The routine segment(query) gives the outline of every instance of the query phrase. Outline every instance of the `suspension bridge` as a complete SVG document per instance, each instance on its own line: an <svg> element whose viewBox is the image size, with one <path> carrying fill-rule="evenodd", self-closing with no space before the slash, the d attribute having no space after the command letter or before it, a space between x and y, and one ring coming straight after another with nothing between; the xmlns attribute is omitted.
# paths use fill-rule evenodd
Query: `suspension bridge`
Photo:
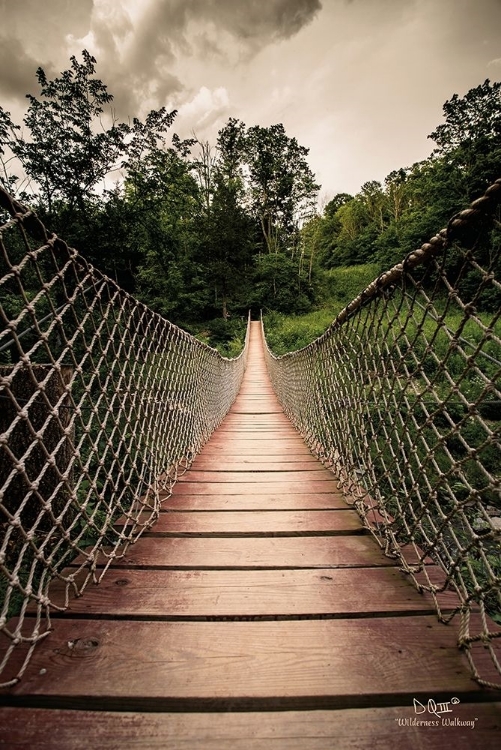
<svg viewBox="0 0 501 750"><path fill-rule="evenodd" d="M495 228L501 190L500 180L434 238L374 282L341 313L324 335L304 349L277 358L268 348L261 321L249 321L244 351L230 361L138 303L45 228L33 213L2 191L2 299L1 365L0 566L3 599L0 623L0 744L9 747L197 747L212 748L443 747L444 737L460 748L498 747L501 734L500 613L501 609L500 528L501 283L496 275L496 253L477 250Z"/></svg>

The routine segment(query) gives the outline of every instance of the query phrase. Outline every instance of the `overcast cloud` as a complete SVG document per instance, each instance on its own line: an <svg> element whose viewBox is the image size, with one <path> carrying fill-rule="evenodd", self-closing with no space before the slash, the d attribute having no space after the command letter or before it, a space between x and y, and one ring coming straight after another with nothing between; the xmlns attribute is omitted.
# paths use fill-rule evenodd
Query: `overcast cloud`
<svg viewBox="0 0 501 750"><path fill-rule="evenodd" d="M97 74L114 94L117 114L122 118L145 115L150 108L164 106L180 110L173 129L184 137L193 133L214 143L218 129L233 115L249 125L283 122L288 134L310 149L310 164L328 197L342 191L356 192L367 179L383 179L389 171L427 157L434 146L426 137L442 120L442 104L455 93L462 95L488 78L501 81L501 0L43 0L0 0L0 103L20 120L26 92L37 94L35 71L40 64L50 76L68 67L70 56L87 48L98 60Z"/></svg>

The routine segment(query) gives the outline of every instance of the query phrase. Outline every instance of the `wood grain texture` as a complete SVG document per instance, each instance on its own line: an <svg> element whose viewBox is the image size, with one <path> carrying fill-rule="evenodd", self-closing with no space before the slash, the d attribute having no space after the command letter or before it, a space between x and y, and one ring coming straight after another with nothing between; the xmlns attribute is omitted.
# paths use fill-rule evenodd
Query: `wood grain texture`
<svg viewBox="0 0 501 750"><path fill-rule="evenodd" d="M467 726L412 726L398 723L417 719L411 704L400 707L306 711L199 713L170 713L106 712L13 708L0 708L0 746L14 750L85 750L96 748L103 750L172 750L309 750L441 750L452 743L454 750L498 750L501 730L501 703L484 704L462 703L455 706L452 717Z"/></svg>
<svg viewBox="0 0 501 750"><path fill-rule="evenodd" d="M8 702L39 697L69 708L143 710L146 705L163 710L196 710L205 706L217 711L234 706L250 710L263 708L302 709L380 706L419 699L478 696L483 690L469 678L465 657L457 651L455 628L445 628L432 616L360 619L234 622L157 622L93 620L59 620L55 631L40 643L22 681L10 690Z"/></svg>
<svg viewBox="0 0 501 750"><path fill-rule="evenodd" d="M99 585L93 585L80 597L71 599L68 615L84 614L90 617L166 618L221 617L294 617L310 615L357 616L371 616L396 613L427 614L434 612L432 596L419 594L417 590L411 587L403 574L393 568L359 568L355 569L282 570L240 571L236 570L204 571L140 570L110 571ZM59 606L65 602L65 586L59 579L51 584L50 596ZM458 601L454 594L443 594L440 599L444 610L453 609Z"/></svg>
<svg viewBox="0 0 501 750"><path fill-rule="evenodd" d="M275 493L252 495L241 494L208 496L191 495L185 494L172 496L165 499L162 504L162 509L166 512L170 509L188 511L229 511L262 510L267 511L313 510L346 509L346 503L342 495L331 493L301 495L297 494L282 494L276 491Z"/></svg>
<svg viewBox="0 0 501 750"><path fill-rule="evenodd" d="M246 493L250 495L255 494L270 494L277 490L281 493L300 494L334 493L339 494L337 480L322 480L294 481L282 482L270 481L258 483L254 481L246 482L203 482L191 481L188 476L185 481L177 483L173 490L173 496L184 494L213 495L227 494L226 495Z"/></svg>
<svg viewBox="0 0 501 750"><path fill-rule="evenodd" d="M313 469L309 467L300 471L294 470L266 471L258 467L252 469L230 470L225 468L215 469L210 471L191 469L182 476L177 484L178 488L187 482L199 482L203 483L212 482L222 482L231 484L237 482L262 484L272 482L279 482L286 485L296 482L310 486L310 482L328 482L337 489L337 482L332 472L320 466Z"/></svg>
<svg viewBox="0 0 501 750"><path fill-rule="evenodd" d="M300 472L309 471L323 472L326 470L312 455L311 458L305 457L298 460L297 456L289 457L287 461L283 457L278 457L273 460L269 457L258 456L246 457L229 456L219 461L205 457L196 459L193 463L190 469L190 473L202 471L209 472L213 475L217 473L230 471L235 472L249 471L256 472L280 472L289 471Z"/></svg>
<svg viewBox="0 0 501 750"><path fill-rule="evenodd" d="M220 568L246 569L277 568L367 567L394 566L394 562L383 554L370 537L355 535L334 537L210 538L171 537L167 538L143 537L127 551L126 555L115 563L116 568L138 567L181 568L195 569ZM81 562L83 558L77 558L75 564Z"/></svg>
<svg viewBox="0 0 501 750"><path fill-rule="evenodd" d="M175 511L162 513L151 534L222 536L248 536L321 535L352 533L361 533L363 529L359 516L352 510L316 511L273 511L250 511L192 512L188 513Z"/></svg>
<svg viewBox="0 0 501 750"><path fill-rule="evenodd" d="M224 440L211 438L211 441L204 447L203 451L200 455L206 458L213 456L218 456L221 458L228 456L237 456L241 457L256 456L264 457L279 456L283 460L293 455L300 456L310 456L311 454L305 444L300 439L283 441L279 443L274 440Z"/></svg>

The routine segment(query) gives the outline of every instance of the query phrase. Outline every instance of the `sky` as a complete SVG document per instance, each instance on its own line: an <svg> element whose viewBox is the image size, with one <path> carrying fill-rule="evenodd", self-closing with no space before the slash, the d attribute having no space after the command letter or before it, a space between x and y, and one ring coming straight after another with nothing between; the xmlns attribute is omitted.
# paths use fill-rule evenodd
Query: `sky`
<svg viewBox="0 0 501 750"><path fill-rule="evenodd" d="M27 93L38 94L35 70L41 65L50 78L69 67L70 58L86 49L97 58L97 73L114 96L114 107L119 118L144 117L150 109L165 106L179 111L171 131L215 144L218 130L233 116L249 126L283 123L287 134L309 149L308 163L322 186L321 199L327 201L339 192L356 193L367 180L383 180L390 171L410 165L429 156L434 144L427 136L443 121L442 105L456 93L461 96L487 79L501 81L501 0L42 0L0 0L0 103L20 123Z"/></svg>

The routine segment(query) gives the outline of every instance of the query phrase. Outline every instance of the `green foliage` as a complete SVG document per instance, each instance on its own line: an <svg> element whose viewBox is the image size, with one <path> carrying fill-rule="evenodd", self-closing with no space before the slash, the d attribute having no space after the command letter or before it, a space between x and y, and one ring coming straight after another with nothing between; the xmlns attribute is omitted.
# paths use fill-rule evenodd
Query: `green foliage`
<svg viewBox="0 0 501 750"><path fill-rule="evenodd" d="M389 173L383 184L368 180L355 197L341 192L326 204L322 215L314 215L318 187L307 163L308 150L286 134L283 124L249 126L232 117L219 132L215 151L207 144L199 144L200 155L191 157L194 140L182 141L174 134L171 147L166 147L166 134L176 116L163 108L151 111L143 121L118 122L111 111L113 96L95 74L96 60L84 49L81 61L72 56L69 68L51 81L41 67L36 74L41 94L29 96L24 132L0 106L0 181L11 189L19 182L11 170L11 159L16 157L36 191L36 209L45 223L117 283L175 322L191 322L244 314L251 307L298 315L312 310L324 297L347 303L358 286L357 272L343 270L354 265L370 267L373 275L401 260L446 224L450 217L481 192L497 173L501 159L501 84L486 81L461 98L456 94L444 106L444 122L430 135L438 145L430 159ZM494 309L499 303L499 293L492 291L481 296L481 309ZM483 239L475 244L480 261L489 263L489 243ZM103 192L103 179L115 171L122 175L115 188ZM460 292L476 289L476 278L463 278ZM492 270L499 273L499 252ZM368 278L361 270L362 287Z"/></svg>
<svg viewBox="0 0 501 750"><path fill-rule="evenodd" d="M285 315L275 312L271 312L264 315L264 324L268 343L272 351L278 356L304 347L322 335L335 318L338 312L342 309L342 305L333 303L331 307L301 315Z"/></svg>
<svg viewBox="0 0 501 750"><path fill-rule="evenodd" d="M252 300L253 309L273 310L284 313L305 312L309 310L314 303L319 290L313 280L309 280L307 270L301 265L301 257L292 258L281 253L259 255L255 260L254 286Z"/></svg>
<svg viewBox="0 0 501 750"><path fill-rule="evenodd" d="M297 232L299 218L312 213L319 187L314 180L314 176L305 160L309 150L297 144L296 139L287 137L282 123L267 128L255 126L248 129L244 143L244 157L248 167L251 210L260 225L264 242L264 249L270 253L289 250L296 244L295 236Z"/></svg>
<svg viewBox="0 0 501 750"><path fill-rule="evenodd" d="M304 347L320 336L333 321L339 312L366 287L372 282L377 275L378 266L372 264L335 268L331 269L325 273L324 282L324 294L327 300L320 309L299 315L297 314L288 315L277 312L266 313L264 317L267 339L274 353L278 355Z"/></svg>
<svg viewBox="0 0 501 750"><path fill-rule="evenodd" d="M491 140L498 143L501 138L501 83L497 82L491 84L489 79L485 79L484 83L468 91L462 99L456 94L442 106L446 122L439 125L429 137L437 143L437 150L440 154L453 153L459 149L466 148Z"/></svg>
<svg viewBox="0 0 501 750"><path fill-rule="evenodd" d="M383 185L374 181L365 183L355 197L340 194L327 204L321 217L316 218L314 229L306 227L304 233L306 245L312 248L324 268L377 262L383 270L399 262L409 253L419 247L444 226L454 214L480 195L498 177L501 160L501 83L491 83L487 79L483 84L472 89L461 99L456 93L444 106L444 120L429 137L438 144L431 157L412 166L393 171L386 178ZM477 241L477 252L482 252L489 242L479 246ZM478 240L472 237L472 244Z"/></svg>
<svg viewBox="0 0 501 750"><path fill-rule="evenodd" d="M232 319L216 318L203 324L189 325L185 326L188 330L200 340L212 347L217 349L221 355L230 358L238 356L241 352L244 346L247 323L247 319L243 317L237 317Z"/></svg>
<svg viewBox="0 0 501 750"><path fill-rule="evenodd" d="M144 124L135 118L132 125L113 121L107 129L102 124L102 117L114 98L100 79L94 77L96 60L84 49L82 64L75 57L71 57L71 67L50 81L41 67L36 73L40 89L39 98L28 93L29 106L24 122L31 139L18 136L11 138L7 144L21 163L26 173L38 185L44 206L51 214L56 200L61 200L70 208L77 207L85 212L85 201L94 196L94 189L112 170L138 160L146 150L154 149L163 139L163 133L172 123L175 113L168 113L163 109L149 114Z"/></svg>
<svg viewBox="0 0 501 750"><path fill-rule="evenodd" d="M364 264L345 267L332 268L325 273L325 280L326 292L329 299L335 299L337 303L347 304L351 301L377 277L379 272L379 266L376 264Z"/></svg>

